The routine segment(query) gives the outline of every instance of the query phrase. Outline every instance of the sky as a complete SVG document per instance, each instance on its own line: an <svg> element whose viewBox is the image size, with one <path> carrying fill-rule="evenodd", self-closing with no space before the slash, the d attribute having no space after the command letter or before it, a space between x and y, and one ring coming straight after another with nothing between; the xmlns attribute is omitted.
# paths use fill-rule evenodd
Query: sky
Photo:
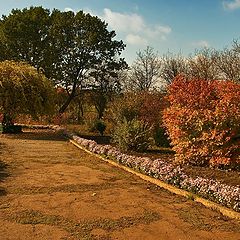
<svg viewBox="0 0 240 240"><path fill-rule="evenodd" d="M143 51L148 46L153 47L154 51L162 55L168 52L171 52L176 54L180 53L186 56L193 54L195 50L204 47L212 47L220 50L226 47L230 47L233 40L240 39L240 0L54 0L0 0L0 16L9 14L13 8L21 9L26 7L35 6L42 6L49 9L55 8L64 11L72 11L76 12L82 10L93 15L97 16L108 23L108 29L116 31L116 40L122 40L127 45L121 56L130 64L136 59L138 51Z"/></svg>

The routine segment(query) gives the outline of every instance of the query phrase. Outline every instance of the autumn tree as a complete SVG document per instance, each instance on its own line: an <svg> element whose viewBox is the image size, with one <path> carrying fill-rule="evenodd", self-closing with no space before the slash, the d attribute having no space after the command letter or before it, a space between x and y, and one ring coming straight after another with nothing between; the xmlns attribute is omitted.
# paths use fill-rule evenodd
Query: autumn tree
<svg viewBox="0 0 240 240"><path fill-rule="evenodd" d="M137 57L135 61L131 67L131 70L129 76L129 84L133 90L142 91L148 91L156 87L159 80L161 67L161 63L157 53L155 53L153 48L148 46L144 51L141 51L137 52Z"/></svg>
<svg viewBox="0 0 240 240"><path fill-rule="evenodd" d="M220 72L217 67L216 64L216 60L214 56L214 50L209 48L202 48L204 49L196 50L195 54L189 57L188 60L189 68L189 72L188 76L194 78L209 80L215 80L220 78L221 76Z"/></svg>
<svg viewBox="0 0 240 240"><path fill-rule="evenodd" d="M168 53L162 56L161 59L162 64L161 73L161 78L165 81L163 82L167 85L171 84L171 83L176 76L180 74L187 74L189 70L189 67L187 58L185 58L179 53L180 54L175 54L168 52Z"/></svg>
<svg viewBox="0 0 240 240"><path fill-rule="evenodd" d="M108 63L114 63L113 66L117 68L123 64L125 64L124 60L119 58L120 55L125 46L122 41L118 41L114 39L116 35L114 31L109 31L106 23L101 20L97 17L80 11L76 13L70 11L64 12L55 9L51 12L47 9L40 7L33 7L20 10L12 10L9 16L3 16L0 22L0 41L3 51L0 55L5 59L12 59L26 61L37 68L44 70L45 74L57 84L65 88L68 95L67 99L60 108L59 112L63 113L84 84L84 82L89 76L90 72L94 71L97 66Z"/></svg>
<svg viewBox="0 0 240 240"><path fill-rule="evenodd" d="M32 116L36 118L41 115L47 114L51 114L54 108L53 100L54 94L54 89L50 81L43 74L33 67L28 64L21 62L5 61L0 63L0 111L3 115L3 120L2 122L3 126L8 127L14 124L14 120L17 115L22 114L27 114Z"/></svg>
<svg viewBox="0 0 240 240"><path fill-rule="evenodd" d="M172 142L173 148L176 152L176 160L181 163L199 165L233 165L240 162L237 152L239 151L240 111L240 85L231 81L211 80L201 79L197 78L193 79L188 79L181 75L176 77L168 89L168 95L169 107L164 112L164 123Z"/></svg>

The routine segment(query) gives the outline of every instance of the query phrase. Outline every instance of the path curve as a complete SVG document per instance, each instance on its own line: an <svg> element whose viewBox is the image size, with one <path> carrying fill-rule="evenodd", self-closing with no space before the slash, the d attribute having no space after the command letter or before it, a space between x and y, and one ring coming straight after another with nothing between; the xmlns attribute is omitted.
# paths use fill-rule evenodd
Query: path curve
<svg viewBox="0 0 240 240"><path fill-rule="evenodd" d="M87 153L78 149L61 136L50 130L39 130L16 135L0 135L0 240L40 240L44 239L53 240L101 239L109 240L113 239L148 240L211 240L215 239L224 240L240 240L240 221L229 219L214 211L183 197L175 195L161 188L144 181L133 175L110 165Z"/></svg>

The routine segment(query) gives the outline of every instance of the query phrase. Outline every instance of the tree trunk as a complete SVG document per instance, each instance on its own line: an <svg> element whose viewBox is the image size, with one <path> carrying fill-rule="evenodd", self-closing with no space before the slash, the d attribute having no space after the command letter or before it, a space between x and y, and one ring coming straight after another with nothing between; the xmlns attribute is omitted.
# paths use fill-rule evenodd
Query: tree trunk
<svg viewBox="0 0 240 240"><path fill-rule="evenodd" d="M65 103L61 106L59 110L59 114L63 114L71 102L74 98L76 93L76 89L77 89L76 83L74 83L72 90L72 91L68 97Z"/></svg>
<svg viewBox="0 0 240 240"><path fill-rule="evenodd" d="M63 114L73 99L74 97L75 96L71 94L70 96L69 94L69 96L65 102L60 108L59 110L59 114Z"/></svg>

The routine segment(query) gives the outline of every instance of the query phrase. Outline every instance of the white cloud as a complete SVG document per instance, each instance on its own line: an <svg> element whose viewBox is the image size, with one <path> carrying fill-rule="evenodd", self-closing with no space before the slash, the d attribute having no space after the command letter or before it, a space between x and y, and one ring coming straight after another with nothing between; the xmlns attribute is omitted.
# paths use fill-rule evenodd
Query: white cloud
<svg viewBox="0 0 240 240"><path fill-rule="evenodd" d="M125 32L129 32L129 31L133 32L137 32L141 31L144 27L144 21L142 17L134 13L132 14L124 14L116 12L114 12L109 9L105 8L104 10L104 14L102 17L109 25L112 28L117 31Z"/></svg>
<svg viewBox="0 0 240 240"><path fill-rule="evenodd" d="M235 10L239 8L240 8L240 0L233 0L231 1L224 1L223 4L224 9L229 10Z"/></svg>
<svg viewBox="0 0 240 240"><path fill-rule="evenodd" d="M148 45L148 41L144 38L138 35L130 34L129 33L126 37L126 43L130 44L131 45L141 45L146 46Z"/></svg>
<svg viewBox="0 0 240 240"><path fill-rule="evenodd" d="M206 47L206 48L210 46L210 44L205 40L200 40L200 41L192 43L193 46L197 47L201 47L202 48Z"/></svg>
<svg viewBox="0 0 240 240"><path fill-rule="evenodd" d="M136 44L139 45L148 45L151 39L160 40L166 40L167 36L171 33L172 29L168 26L157 24L153 25L147 24L143 17L138 14L134 13L121 13L112 11L111 9L105 8L103 14L102 19L108 23L109 27L116 31L117 33L124 34L126 42L132 45Z"/></svg>
<svg viewBox="0 0 240 240"><path fill-rule="evenodd" d="M148 37L153 38L151 39L158 38L159 38L163 40L166 40L166 36L170 34L172 30L171 29L169 26L165 26L157 25L152 28L146 28L145 31Z"/></svg>
<svg viewBox="0 0 240 240"><path fill-rule="evenodd" d="M74 12L74 10L72 8L68 7L67 7L63 10L66 12L70 11Z"/></svg>
<svg viewBox="0 0 240 240"><path fill-rule="evenodd" d="M148 24L142 16L136 13L125 13L115 12L110 9L106 8L104 9L102 14L95 12L88 8L84 8L83 11L92 15L97 16L106 22L111 29L116 31L117 35L121 36L123 40L125 40L127 44L142 46L151 45L151 42L153 39L158 41L161 40L166 40L167 36L172 32L171 27L158 24L152 25ZM76 11L70 8L71 7L67 7L63 10L68 11Z"/></svg>
<svg viewBox="0 0 240 240"><path fill-rule="evenodd" d="M83 11L84 13L89 14L93 16L97 16L96 12L95 14L94 11L93 11L89 8L84 8Z"/></svg>
<svg viewBox="0 0 240 240"><path fill-rule="evenodd" d="M139 49L145 48L147 46L154 46L159 45L161 41L165 41L169 35L172 31L171 27L166 25L158 24L160 23L152 24L148 23L144 17L137 13L138 7L139 6L135 5L134 12L115 12L108 8L104 8L102 12L97 12L91 9L87 8L83 8L84 13L89 13L93 16L97 16L108 24L110 30L114 30L116 32L117 38L123 40L123 42L127 44L126 50L122 53L126 55L126 56L130 62L133 61L133 57ZM68 7L69 8L65 8L65 11L75 11Z"/></svg>

